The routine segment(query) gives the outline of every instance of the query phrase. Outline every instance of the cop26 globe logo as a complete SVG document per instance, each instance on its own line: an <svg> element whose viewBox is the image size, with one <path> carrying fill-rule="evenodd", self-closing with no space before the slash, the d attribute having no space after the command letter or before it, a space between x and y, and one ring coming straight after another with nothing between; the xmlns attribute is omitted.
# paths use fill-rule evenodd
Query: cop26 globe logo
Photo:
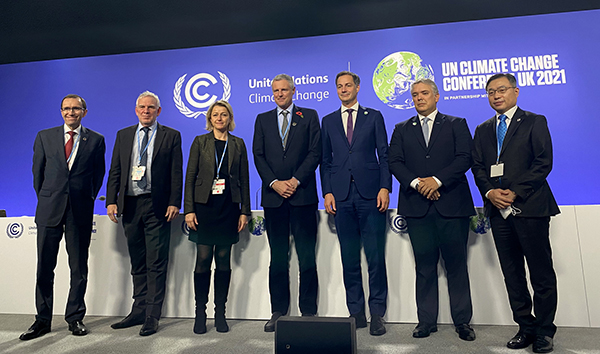
<svg viewBox="0 0 600 354"><path fill-rule="evenodd" d="M228 101L231 96L231 86L229 78L223 72L217 71L219 76L221 85L218 85L219 81L212 75L208 73L200 73L196 74L186 81L187 74L185 74L176 81L173 93L173 98L175 105L182 114L189 118L196 118L201 115L206 115L208 107L218 100L221 95L220 100ZM220 92L222 88L222 95ZM223 86L220 88L217 86Z"/></svg>
<svg viewBox="0 0 600 354"><path fill-rule="evenodd" d="M10 238L19 238L23 233L24 228L22 224L14 222L15 223L12 223L8 224L6 232L7 232L7 236Z"/></svg>
<svg viewBox="0 0 600 354"><path fill-rule="evenodd" d="M385 57L377 66L373 75L373 88L378 98L389 107L397 109L409 109L414 107L410 91L411 84L420 79L429 79L434 80L434 74L431 65L424 64L418 54L410 52L395 52Z"/></svg>

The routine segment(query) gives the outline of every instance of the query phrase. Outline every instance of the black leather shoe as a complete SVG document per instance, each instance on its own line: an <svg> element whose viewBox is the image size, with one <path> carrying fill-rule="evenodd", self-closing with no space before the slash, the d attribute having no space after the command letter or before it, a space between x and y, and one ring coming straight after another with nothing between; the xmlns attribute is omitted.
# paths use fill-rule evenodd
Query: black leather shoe
<svg viewBox="0 0 600 354"><path fill-rule="evenodd" d="M460 339L467 341L474 341L476 338L475 332L471 326L467 324L462 324L457 326L456 327L455 329L458 334Z"/></svg>
<svg viewBox="0 0 600 354"><path fill-rule="evenodd" d="M36 320L30 327L28 330L20 335L19 339L24 340L29 340L40 337L47 333L51 332L51 326L50 322L40 320Z"/></svg>
<svg viewBox="0 0 600 354"><path fill-rule="evenodd" d="M553 338L548 336L541 335L537 335L534 342L533 343L533 352L536 353L548 353L553 351Z"/></svg>
<svg viewBox="0 0 600 354"><path fill-rule="evenodd" d="M78 336L82 336L86 335L90 332L89 331L85 325L81 320L76 320L69 323L68 327L72 334Z"/></svg>
<svg viewBox="0 0 600 354"><path fill-rule="evenodd" d="M418 324L413 331L412 336L415 338L423 338L427 337L432 333L437 332L437 326L435 325L422 324Z"/></svg>
<svg viewBox="0 0 600 354"><path fill-rule="evenodd" d="M153 334L157 332L159 320L155 318L150 316L148 316L139 332L140 336L148 336Z"/></svg>
<svg viewBox="0 0 600 354"><path fill-rule="evenodd" d="M370 330L370 334L374 336L378 336L382 335L386 333L386 329L384 323L384 321L382 317L378 315L372 315L371 319Z"/></svg>
<svg viewBox="0 0 600 354"><path fill-rule="evenodd" d="M145 320L145 318L144 314L132 315L134 314L130 314L120 321L116 323L111 324L112 329L119 329L128 328L133 326L140 325L144 324Z"/></svg>
<svg viewBox="0 0 600 354"><path fill-rule="evenodd" d="M280 312L274 312L271 317L269 321L265 324L264 329L265 332L273 332L275 331L275 327L277 320L284 315Z"/></svg>
<svg viewBox="0 0 600 354"><path fill-rule="evenodd" d="M302 313L302 317L315 317L316 315L317 314L307 313Z"/></svg>
<svg viewBox="0 0 600 354"><path fill-rule="evenodd" d="M535 336L530 334L518 333L507 343L507 347L511 349L522 349L527 347L534 342L535 338Z"/></svg>
<svg viewBox="0 0 600 354"><path fill-rule="evenodd" d="M365 313L361 311L361 312L354 314L350 315L350 318L354 318L355 320L356 328L366 328L367 326L367 322L366 318Z"/></svg>

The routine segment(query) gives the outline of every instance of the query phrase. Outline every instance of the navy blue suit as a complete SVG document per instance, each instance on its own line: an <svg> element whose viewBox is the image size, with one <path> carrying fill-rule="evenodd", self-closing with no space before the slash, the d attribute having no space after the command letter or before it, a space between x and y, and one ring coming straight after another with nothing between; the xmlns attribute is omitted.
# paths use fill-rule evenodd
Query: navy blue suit
<svg viewBox="0 0 600 354"><path fill-rule="evenodd" d="M433 126L428 145L425 141L419 116L415 116L396 125L390 142L389 159L390 170L400 183L398 213L405 216L416 262L416 295L419 323L432 326L437 323L438 309L438 277L437 270L440 252L444 260L447 273L452 319L455 325L468 324L472 316L472 307L467 266L467 246L469 231L469 216L474 215L474 207L467 179L465 174L472 165L472 138L465 119L442 114L438 112L433 122ZM417 177L424 178L433 176L440 180L442 184L438 191L440 195L439 199L434 201L426 198L409 184Z"/></svg>
<svg viewBox="0 0 600 354"><path fill-rule="evenodd" d="M71 273L71 285L67 302L65 317L67 322L82 320L86 311L84 299L87 285L88 260L93 218L94 202L102 184L105 171L105 144L103 135L81 126L81 135L78 140L78 149L70 171L66 159L64 145L64 125L40 131L37 136L34 144L33 167L34 187L38 200L36 212L38 260L37 271L36 294L37 320L52 321L54 270L56 266L60 240L64 232Z"/></svg>
<svg viewBox="0 0 600 354"><path fill-rule="evenodd" d="M323 161L321 167L321 179L323 195L332 193L335 199L337 209L335 217L335 222L342 255L344 282L346 289L347 305L351 316L365 310L360 261L361 242L364 248L369 268L369 306L371 314L384 316L387 305L387 279L385 261L385 247L386 213L380 213L377 208L377 196L382 187L390 191L392 187L391 177L388 167L388 152L387 135L383 117L379 111L359 106L354 127L352 142L349 144L342 122L341 109L324 117L322 123Z"/></svg>
<svg viewBox="0 0 600 354"><path fill-rule="evenodd" d="M269 274L269 284L272 312L288 313L290 301L289 278L289 235L293 235L299 260L300 276L299 307L303 314L316 314L318 286L315 251L317 234L317 208L318 200L315 171L321 159L321 137L318 116L315 110L297 107L295 104L290 117L291 122L285 149L280 138L276 109L258 115L256 119L253 143L254 162L262 181L262 197L261 201L265 214L265 224L271 252L271 258ZM295 193L287 199L280 196L270 185L274 180L290 180L294 176L300 183Z"/></svg>

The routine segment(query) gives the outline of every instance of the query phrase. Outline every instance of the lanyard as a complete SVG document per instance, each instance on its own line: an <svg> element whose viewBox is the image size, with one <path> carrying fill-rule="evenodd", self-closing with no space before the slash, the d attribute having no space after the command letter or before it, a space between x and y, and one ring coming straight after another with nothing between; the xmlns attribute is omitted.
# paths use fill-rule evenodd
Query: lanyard
<svg viewBox="0 0 600 354"><path fill-rule="evenodd" d="M68 158L67 159L67 165L69 165L70 161L73 156L74 152L75 152L80 138L80 134L76 134L77 136L70 154ZM73 139L72 137L71 139Z"/></svg>
<svg viewBox="0 0 600 354"><path fill-rule="evenodd" d="M220 161L219 160L217 154L217 150L215 145L215 159L218 166L217 167L216 179L219 179L219 175L222 164L224 159L225 153L227 150L228 143L228 139L227 137L225 145Z"/></svg>
<svg viewBox="0 0 600 354"><path fill-rule="evenodd" d="M139 149L138 164L138 166L142 166L141 165L142 154L147 150L152 139L157 129L154 129L152 132L151 136L150 136L146 145L142 150L139 133L142 130L140 129L139 128L137 135L137 141Z"/></svg>

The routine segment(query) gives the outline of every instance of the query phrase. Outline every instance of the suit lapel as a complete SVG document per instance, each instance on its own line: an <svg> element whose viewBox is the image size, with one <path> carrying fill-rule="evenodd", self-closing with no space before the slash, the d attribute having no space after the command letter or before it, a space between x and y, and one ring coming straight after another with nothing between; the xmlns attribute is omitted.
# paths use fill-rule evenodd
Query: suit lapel
<svg viewBox="0 0 600 354"><path fill-rule="evenodd" d="M338 118L333 120L333 123L335 127L343 138L349 148L350 144L348 143L347 136L344 130L342 119L342 115L341 108L334 113L336 114Z"/></svg>
<svg viewBox="0 0 600 354"><path fill-rule="evenodd" d="M78 148L77 153L73 162L73 165L71 169L72 170L76 168L76 165L80 159L81 156L86 156L84 155L88 152L86 151L87 145L87 141L89 137L89 132L86 128L82 126L81 128L80 135L78 142Z"/></svg>
<svg viewBox="0 0 600 354"><path fill-rule="evenodd" d="M368 118L368 113L363 107L359 105L359 109L358 109L353 131L352 141L350 145L351 147L357 139L357 137L360 133L362 131L362 127L365 123Z"/></svg>
<svg viewBox="0 0 600 354"><path fill-rule="evenodd" d="M67 170L68 170L68 165L66 160L67 158L65 155L65 151L64 130L64 126L60 125L62 126L57 127L55 131L55 137L53 140L57 142L56 147L56 155L60 157L60 159L58 159L63 161L61 165L62 166Z"/></svg>
<svg viewBox="0 0 600 354"><path fill-rule="evenodd" d="M433 123L432 133L431 131L428 147L428 151L432 147L440 133L446 120L444 115L440 113L438 112Z"/></svg>
<svg viewBox="0 0 600 354"><path fill-rule="evenodd" d="M427 150L427 145L426 145L419 117L418 115L412 118L411 130L412 130L415 136L415 137L424 150Z"/></svg>
<svg viewBox="0 0 600 354"><path fill-rule="evenodd" d="M228 136L228 145L227 149L229 150L228 157L228 170L231 175L232 168L234 161L235 157L239 154L236 141L234 137L230 134Z"/></svg>
<svg viewBox="0 0 600 354"><path fill-rule="evenodd" d="M135 145L136 134L135 134L138 126L137 124L127 129L129 130L124 131L124 140L125 148L120 150L121 154L125 153L125 156L122 156L122 160L126 161L126 164L123 166L127 166L128 172L127 176L132 172L128 170L131 168L131 158L133 149Z"/></svg>
<svg viewBox="0 0 600 354"><path fill-rule="evenodd" d="M514 114L512 118L506 134L503 143L500 154L501 156L510 142L511 138L512 138L522 122L523 119L525 114L524 113L521 109L517 109Z"/></svg>
<svg viewBox="0 0 600 354"><path fill-rule="evenodd" d="M163 126L157 123L157 128L154 145L152 157L153 162L163 141L165 137L165 130Z"/></svg>
<svg viewBox="0 0 600 354"><path fill-rule="evenodd" d="M294 135L298 125L303 118L303 115L300 109L294 104L294 107L292 111L291 117L289 117L289 124L290 124L287 141L286 142L286 149L289 147Z"/></svg>

